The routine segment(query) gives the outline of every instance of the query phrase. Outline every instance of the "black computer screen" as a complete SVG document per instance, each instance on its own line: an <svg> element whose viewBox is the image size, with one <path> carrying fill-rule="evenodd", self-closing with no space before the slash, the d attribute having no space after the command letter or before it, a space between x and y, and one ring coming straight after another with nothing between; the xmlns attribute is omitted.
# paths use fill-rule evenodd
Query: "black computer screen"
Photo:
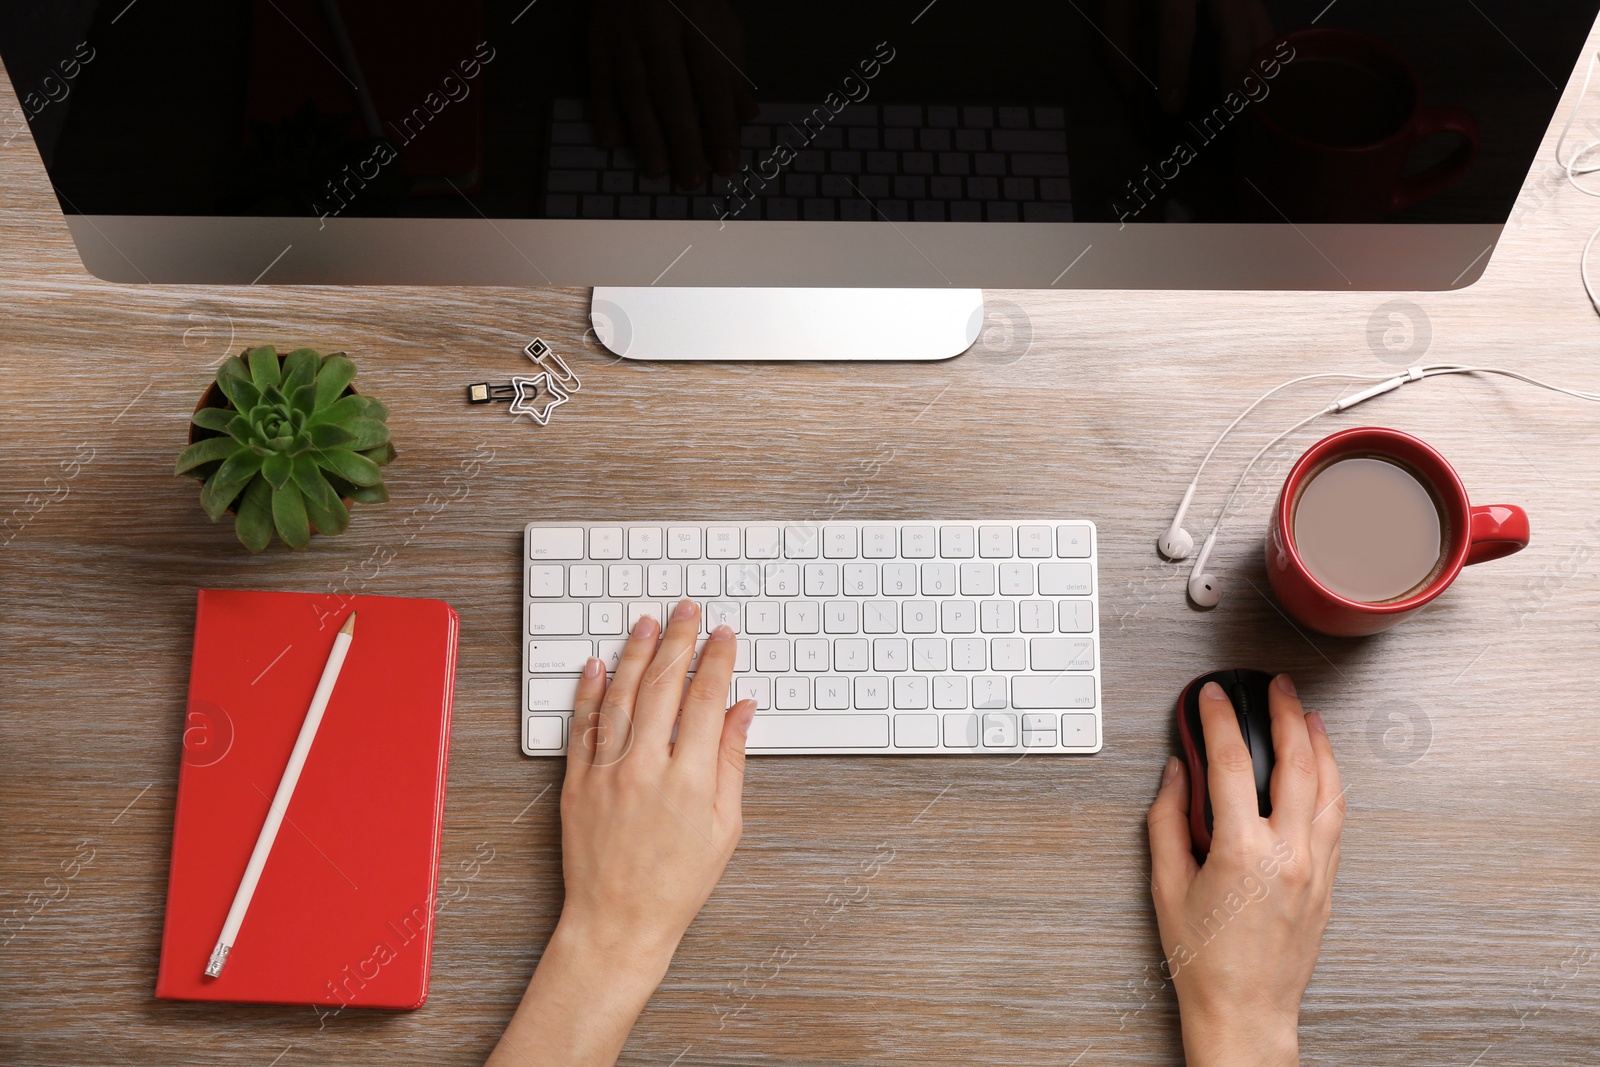
<svg viewBox="0 0 1600 1067"><path fill-rule="evenodd" d="M0 125L0 142L33 136L67 213L130 215L929 221L998 223L1071 221L1505 223L1592 23L1600 0L1487 0L1158 3L1139 0L979 3L968 0L804 4L726 0L218 0L201 5L167 0L39 0L0 8L0 50L20 104Z"/></svg>

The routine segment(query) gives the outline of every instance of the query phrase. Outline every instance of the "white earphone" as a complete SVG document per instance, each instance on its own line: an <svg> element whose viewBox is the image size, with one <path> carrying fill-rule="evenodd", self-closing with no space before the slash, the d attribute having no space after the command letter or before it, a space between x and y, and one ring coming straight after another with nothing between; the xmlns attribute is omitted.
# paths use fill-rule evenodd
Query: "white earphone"
<svg viewBox="0 0 1600 1067"><path fill-rule="evenodd" d="M1186 593L1197 608L1213 609L1221 599L1221 581L1205 568L1226 514L1256 463L1277 444L1322 415L1339 413L1373 398L1424 378L1456 374L1500 375L1586 401L1600 402L1600 395L1553 385L1516 371L1499 368L1449 364L1415 366L1396 376L1364 375L1330 372L1303 376L1278 385L1252 403L1224 429L1208 451L1187 488L1172 523L1157 540L1157 547L1166 558L1176 561L1187 558L1194 546L1193 536L1181 525L1197 489L1201 473L1224 439L1261 403L1285 388L1311 380L1330 379L1378 382L1317 410L1274 437L1251 458L1239 476L1209 532L1191 570Z"/></svg>

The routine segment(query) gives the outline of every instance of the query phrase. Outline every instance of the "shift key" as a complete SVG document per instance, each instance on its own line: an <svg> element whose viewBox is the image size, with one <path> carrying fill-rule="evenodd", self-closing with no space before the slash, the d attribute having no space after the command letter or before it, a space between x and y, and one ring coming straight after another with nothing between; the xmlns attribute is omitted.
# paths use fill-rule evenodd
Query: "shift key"
<svg viewBox="0 0 1600 1067"><path fill-rule="evenodd" d="M1093 708L1095 704L1095 686L1093 677L1081 676L1031 675L1012 677L1012 707L1020 709L1060 709Z"/></svg>

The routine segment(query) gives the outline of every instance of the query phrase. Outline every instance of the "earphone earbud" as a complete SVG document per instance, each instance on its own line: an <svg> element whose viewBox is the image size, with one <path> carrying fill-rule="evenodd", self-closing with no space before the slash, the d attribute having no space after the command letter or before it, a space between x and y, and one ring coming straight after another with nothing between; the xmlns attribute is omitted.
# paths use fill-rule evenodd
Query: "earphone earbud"
<svg viewBox="0 0 1600 1067"><path fill-rule="evenodd" d="M1220 601L1221 590L1220 581L1212 574L1206 571L1206 565L1216 538L1216 530L1206 540L1194 565L1187 587L1188 596L1198 608L1209 609L1216 607Z"/></svg>
<svg viewBox="0 0 1600 1067"><path fill-rule="evenodd" d="M1169 560L1181 560L1187 558L1194 550L1194 541L1192 535L1182 527L1182 522L1196 490L1198 482L1197 480L1190 483L1171 524L1167 530L1157 541L1158 550Z"/></svg>

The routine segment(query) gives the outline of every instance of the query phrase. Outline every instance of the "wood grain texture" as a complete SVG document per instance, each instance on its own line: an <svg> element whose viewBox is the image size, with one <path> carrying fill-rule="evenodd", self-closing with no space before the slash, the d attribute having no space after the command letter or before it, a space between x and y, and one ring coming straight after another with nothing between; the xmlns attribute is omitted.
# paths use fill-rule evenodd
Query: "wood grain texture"
<svg viewBox="0 0 1600 1067"><path fill-rule="evenodd" d="M622 1055L625 1064L1148 1064L1180 1061L1175 1001L1154 977L1159 950L1147 894L1143 815L1173 741L1171 702L1192 675L1235 663L1289 670L1328 720L1351 803L1334 916L1301 1019L1306 1063L1595 1065L1600 1051L1600 737L1592 715L1600 680L1600 409L1508 383L1450 380L1416 386L1297 435L1248 486L1213 562L1229 591L1209 617L1185 606L1182 568L1159 562L1152 547L1210 439L1248 400L1279 380L1318 370L1386 371L1367 339L1373 311L1390 299L1413 300L1432 322L1428 360L1488 361L1592 389L1600 386L1600 324L1578 285L1578 251L1599 218L1595 203L1552 177L1549 142L1483 281L1462 292L1428 294L996 292L1020 310L1029 340L934 365L648 366L610 360L585 336L587 292L566 290L115 287L81 268L32 143L22 136L0 151L0 516L13 516L0 552L0 919L0 1060L8 1064L470 1064L482 1061L518 999L561 905L557 762L518 753L520 526L533 519L1082 515L1101 528L1106 750L1092 759L757 758L749 767L745 839ZM431 1000L419 1012L394 1014L166 1003L153 1000L195 592L206 585L443 597L462 613L462 634L444 845L447 904L438 916ZM1421 434L1450 457L1479 502L1516 501L1531 512L1535 540L1522 555L1474 569L1427 611L1394 632L1361 642L1307 638L1266 598L1260 545L1268 503L1293 456L1322 433L1369 421ZM170 474L209 367L229 352L263 342L350 352L361 368L358 386L389 404L400 457L388 470L391 504L358 509L348 535L252 557L198 509L194 484ZM463 403L463 385L516 373L536 332L577 366L584 388L545 429ZM1307 386L1273 402L1221 451L1189 521L1201 534L1247 455L1334 390Z"/></svg>

